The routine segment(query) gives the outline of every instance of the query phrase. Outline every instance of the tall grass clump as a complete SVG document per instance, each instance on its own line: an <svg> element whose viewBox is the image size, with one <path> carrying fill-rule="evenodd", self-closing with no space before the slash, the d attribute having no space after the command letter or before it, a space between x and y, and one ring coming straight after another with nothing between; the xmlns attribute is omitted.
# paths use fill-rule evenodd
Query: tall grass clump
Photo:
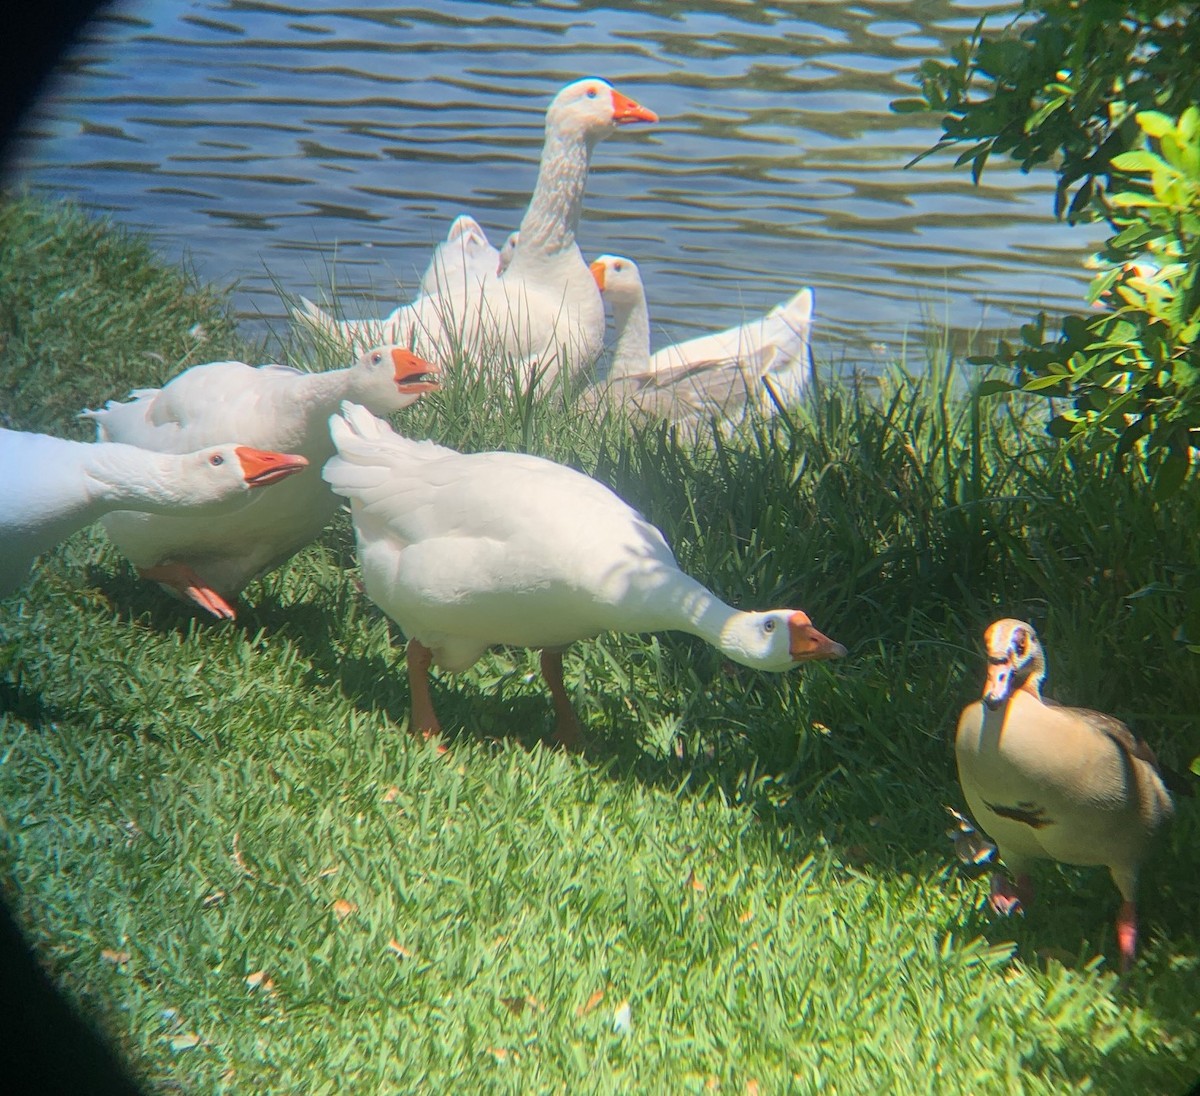
<svg viewBox="0 0 1200 1096"><path fill-rule="evenodd" d="M926 359L824 383L807 406L692 440L665 423L631 427L619 413L580 413L568 390L532 391L519 373L468 360L446 375L446 389L397 415L401 430L464 449L525 449L571 464L609 484L663 529L685 568L735 605L800 607L851 651L845 661L778 676L736 669L688 635L605 636L572 649L566 675L593 748L584 759L542 748L552 717L533 653L498 649L467 673L434 680L448 751L407 734L408 695L399 636L357 588L348 522L246 590L236 624L214 624L137 580L95 529L47 554L27 589L0 605L0 884L55 978L105 1029L153 1092L609 1092L1182 1093L1200 1071L1197 815L1185 801L1143 883L1144 954L1123 991L1110 967L1115 891L1104 872L1045 866L1037 904L1023 918L992 922L983 910L984 883L960 873L944 835L944 803L961 807L949 739L958 712L981 688L981 629L999 614L1031 618L1048 647L1051 695L1124 716L1179 768L1200 750L1200 667L1173 634L1175 569L1195 559L1196 504L1182 493L1157 503L1099 456L1051 447L1037 409L1018 393L975 399L976 373L964 371L931 339ZM76 377L81 405L148 382L143 359L125 358L118 374ZM39 389L54 376L54 361L24 383ZM24 423L37 408L15 402L8 412ZM324 363L298 344L288 359ZM69 262L51 280L69 289Z"/></svg>

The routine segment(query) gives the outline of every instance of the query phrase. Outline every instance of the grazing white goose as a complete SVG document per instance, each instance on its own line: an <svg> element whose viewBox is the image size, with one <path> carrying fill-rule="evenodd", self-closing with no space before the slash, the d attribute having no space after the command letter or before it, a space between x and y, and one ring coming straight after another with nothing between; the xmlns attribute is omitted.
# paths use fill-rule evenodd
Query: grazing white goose
<svg viewBox="0 0 1200 1096"><path fill-rule="evenodd" d="M1027 868L1034 859L1052 859L1075 865L1106 865L1123 899L1116 925L1122 971L1128 970L1135 956L1137 939L1136 892L1139 867L1157 831L1173 814L1173 804L1154 752L1117 719L1098 712L1049 704L1040 696L1045 667L1043 649L1031 624L1004 618L993 623L984 634L989 668L982 699L964 708L957 727L956 754L961 786L976 822L996 842L1001 860L1017 878L1016 887L1001 871L993 874L990 905L1004 915L1030 902L1032 894Z"/></svg>
<svg viewBox="0 0 1200 1096"><path fill-rule="evenodd" d="M96 421L100 441L121 441L164 452L182 452L236 437L258 447L300 453L314 466L311 473L299 476L237 511L213 519L116 511L101 519L110 538L142 574L223 619L236 617L231 602L254 577L278 566L320 534L339 504L316 471L334 451L327 422L344 398L358 400L382 415L401 409L437 387L437 367L396 345L371 348L350 368L311 373L280 365L251 366L240 362L219 362L191 367L160 389L136 390L128 403L109 402L104 409L83 412Z"/></svg>
<svg viewBox="0 0 1200 1096"><path fill-rule="evenodd" d="M647 414L695 426L715 418L733 425L743 417L748 403L756 403L769 415L776 407L762 382L769 382L777 400L785 406L797 404L809 386L813 374L810 341L814 293L807 286L762 317L734 328L669 346L650 354L650 323L644 287L637 264L624 256L602 255L591 264L592 274L613 314L616 339L607 381L595 392Z"/></svg>
<svg viewBox="0 0 1200 1096"><path fill-rule="evenodd" d="M252 489L274 484L307 466L307 460L301 455L270 452L231 443L182 454L164 454L125 444L77 442L44 434L0 429L0 477L6 486L0 496L0 598L19 588L36 557L112 510L134 508L160 514L200 513L209 518L243 504Z"/></svg>
<svg viewBox="0 0 1200 1096"><path fill-rule="evenodd" d="M822 635L798 609L740 613L681 570L661 533L608 488L579 472L540 457L500 452L462 454L429 441L405 440L361 407L346 403L329 425L338 451L322 473L336 492L349 498L366 593L407 634L413 729L436 733L440 729L429 692L428 671L431 661L451 672L467 669L493 644L542 648L542 671L554 700L557 740L571 747L579 742L581 732L562 681L562 648L605 631L639 632L678 629L701 637L738 664L780 672L803 662L843 656L846 648Z"/></svg>
<svg viewBox="0 0 1200 1096"><path fill-rule="evenodd" d="M497 275L500 269L502 253L492 246L482 226L469 214L460 214L452 223L445 241L438 244L420 281L419 294L432 296L462 294L475 290L484 282Z"/></svg>
<svg viewBox="0 0 1200 1096"><path fill-rule="evenodd" d="M575 241L591 157L596 142L624 124L658 121L655 114L621 93L603 79L592 77L570 83L555 96L546 113L545 138L536 185L519 228L521 243L501 277L493 275L474 285L451 285L395 310L384 321L337 321L307 300L295 317L351 345L383 339L409 346L447 367L460 348L469 354L499 353L530 366L547 382L557 374L564 354L573 376L582 372L597 358L603 345L604 313L599 293Z"/></svg>

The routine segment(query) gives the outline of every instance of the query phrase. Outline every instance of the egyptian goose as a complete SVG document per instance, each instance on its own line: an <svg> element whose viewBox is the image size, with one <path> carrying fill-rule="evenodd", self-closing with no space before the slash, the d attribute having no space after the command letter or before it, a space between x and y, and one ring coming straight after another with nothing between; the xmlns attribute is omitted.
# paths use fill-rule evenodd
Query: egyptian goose
<svg viewBox="0 0 1200 1096"><path fill-rule="evenodd" d="M1016 619L1000 619L984 632L988 666L983 698L965 707L957 726L956 753L960 783L975 821L996 843L1001 860L1016 877L1016 886L1001 872L993 873L990 906L1003 915L1028 904L1033 894L1027 870L1034 859L1053 859L1074 865L1106 865L1124 900L1115 924L1123 972L1128 970L1135 956L1137 939L1136 890L1139 867L1157 831L1173 814L1172 799L1153 751L1117 719L1091 710L1051 705L1040 696L1046 666L1042 647L1031 624Z"/></svg>
<svg viewBox="0 0 1200 1096"><path fill-rule="evenodd" d="M452 672L470 668L491 645L504 644L542 649L541 667L555 704L557 741L570 747L580 743L580 728L562 682L562 650L570 643L608 631L638 632L679 629L701 637L734 661L757 669L784 671L804 662L843 656L846 649L818 632L802 611L739 612L681 571L662 534L608 488L580 472L539 457L502 452L463 454L431 442L406 440L361 407L347 403L329 425L338 451L322 472L334 491L350 500L365 592L406 633L413 729L431 733L440 730L427 684L430 662Z"/></svg>
<svg viewBox="0 0 1200 1096"><path fill-rule="evenodd" d="M319 331L357 346L365 340L386 339L412 348L447 367L461 354L489 357L494 355L523 364L532 376L548 382L558 373L563 353L572 376L581 374L599 356L604 336L604 312L599 292L575 241L592 151L597 142L624 124L657 121L657 116L595 76L576 81L561 89L547 108L544 143L536 185L518 230L521 242L502 276L491 276L476 285L453 284L395 310L383 321L336 321L306 299L293 315Z"/></svg>
<svg viewBox="0 0 1200 1096"><path fill-rule="evenodd" d="M42 434L0 428L0 477L6 486L0 496L0 598L14 592L25 579L35 558L73 533L114 510L131 508L163 515L199 513L209 519L244 503L250 490L274 484L304 468L308 462L304 457L231 444L180 454L165 454L119 443L85 443Z"/></svg>
<svg viewBox="0 0 1200 1096"><path fill-rule="evenodd" d="M739 326L650 352L650 323L645 290L637 263L623 256L602 255L590 265L591 272L613 316L616 339L607 380L592 393L592 403L600 396L646 414L694 426L715 418L731 425L741 420L748 404L756 403L767 414L773 413L777 402L787 407L796 404L809 387L812 375L810 340L814 292L806 287L762 317Z"/></svg>
<svg viewBox="0 0 1200 1096"><path fill-rule="evenodd" d="M319 535L340 504L316 472L334 450L327 422L344 398L355 399L384 415L407 406L438 386L435 366L400 347L388 345L365 351L351 368L311 373L280 365L251 366L240 362L219 362L191 367L160 389L136 390L128 403L110 401L104 409L83 412L96 421L99 440L131 443L163 452L180 452L236 438L264 449L285 450L303 455L313 466L313 472L296 477L235 512L212 519L117 511L101 519L110 539L142 574L178 596L191 599L218 618L234 619L233 599L253 578L281 564Z"/></svg>

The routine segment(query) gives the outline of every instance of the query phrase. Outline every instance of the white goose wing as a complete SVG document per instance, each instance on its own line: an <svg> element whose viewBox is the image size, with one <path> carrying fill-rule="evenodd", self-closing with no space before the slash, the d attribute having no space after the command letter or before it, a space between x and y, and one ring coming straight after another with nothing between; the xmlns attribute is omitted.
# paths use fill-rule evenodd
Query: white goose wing
<svg viewBox="0 0 1200 1096"><path fill-rule="evenodd" d="M769 368L779 369L780 363L808 357L814 295L810 287L803 287L788 301L778 305L765 315L724 331L699 337L666 347L651 355L650 370L659 370L726 361L737 361L748 371L761 374Z"/></svg>
<svg viewBox="0 0 1200 1096"><path fill-rule="evenodd" d="M289 380L302 372L287 366L271 364L256 367L235 360L194 366L177 376L160 389L134 389L130 401L108 401L103 408L83 411L81 415L96 422L98 440L122 442L162 452L185 452L237 438L251 444L265 444L271 440L264 436L275 416L274 403L287 388Z"/></svg>
<svg viewBox="0 0 1200 1096"><path fill-rule="evenodd" d="M335 492L351 500L359 536L393 536L402 546L443 537L487 542L491 550L502 547L514 562L513 576L539 568L582 575L624 562L628 551L650 562L676 564L662 534L607 487L582 473L540 457L510 453L462 454L430 442L402 438L360 406L344 404L341 416L331 416L330 428L339 453L327 462L322 474Z"/></svg>

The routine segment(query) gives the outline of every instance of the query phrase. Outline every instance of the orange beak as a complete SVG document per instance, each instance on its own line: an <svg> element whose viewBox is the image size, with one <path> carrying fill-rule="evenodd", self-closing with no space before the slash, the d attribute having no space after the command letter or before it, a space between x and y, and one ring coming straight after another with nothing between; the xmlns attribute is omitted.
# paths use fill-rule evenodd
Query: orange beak
<svg viewBox="0 0 1200 1096"><path fill-rule="evenodd" d="M657 114L642 106L632 99L614 89L611 91L613 120L616 125L623 125L638 122L654 123L659 120Z"/></svg>
<svg viewBox="0 0 1200 1096"><path fill-rule="evenodd" d="M402 393L417 394L434 391L441 387L436 375L440 372L440 367L421 358L407 350L394 348L391 353L395 369L395 384Z"/></svg>
<svg viewBox="0 0 1200 1096"><path fill-rule="evenodd" d="M307 467L309 462L305 457L295 454L288 454L261 450L245 446L236 446L235 452L242 468L245 481L250 487L259 487L275 483Z"/></svg>
<svg viewBox="0 0 1200 1096"><path fill-rule="evenodd" d="M797 611L790 616L788 622L790 639L789 652L793 661L802 662L831 659L843 657L847 654L846 648L841 644L829 639L815 628L805 613Z"/></svg>
<svg viewBox="0 0 1200 1096"><path fill-rule="evenodd" d="M589 265L589 270L600 292L603 293L605 286L605 277L606 269L603 263L597 260Z"/></svg>

